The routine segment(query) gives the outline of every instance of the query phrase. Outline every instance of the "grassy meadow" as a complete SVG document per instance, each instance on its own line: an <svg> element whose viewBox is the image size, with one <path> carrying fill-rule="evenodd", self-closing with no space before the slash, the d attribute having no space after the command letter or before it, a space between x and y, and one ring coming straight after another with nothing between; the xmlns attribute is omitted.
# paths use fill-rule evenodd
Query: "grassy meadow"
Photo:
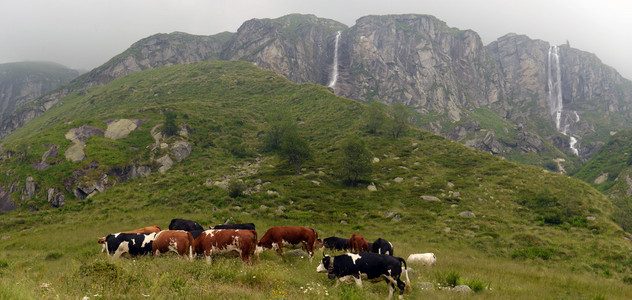
<svg viewBox="0 0 632 300"><path fill-rule="evenodd" d="M196 220L205 227L223 223L228 219L255 223L260 238L269 227L282 225L314 227L321 238L359 233L371 241L381 237L393 243L395 255L405 258L411 253L434 252L438 262L434 268L411 264L411 289L404 294L406 298L451 299L461 297L443 287L458 284L468 285L475 291L466 297L488 299L632 299L632 259L630 242L624 239L624 231L611 221L613 206L604 195L583 182L536 167L516 164L427 132L410 129L400 138L394 139L383 129L372 135L364 130L366 105L334 96L326 87L308 84L296 85L275 74L242 62L215 62L168 67L139 72L80 94L71 94L48 111L2 141L4 150L14 153L0 161L0 182L6 186L13 184L19 210L0 214L0 299L168 299L189 298L212 299L383 299L388 293L385 283L337 286L323 274L315 273L321 253L313 260L264 252L258 262L251 266L234 257L218 257L209 265L204 260L188 261L171 256L110 260L95 241L106 234L153 225L166 229L172 217ZM178 125L188 128L188 134L167 139L186 139L193 147L191 155L164 174L156 173L119 182L113 175L107 191L77 201L64 184L79 170L93 170L81 180L91 180L114 169L122 169L131 164L151 166L153 157L169 154L169 149L153 149L150 131L164 122L163 111L176 111ZM269 116L280 111L290 115L315 153L298 174L276 155L261 150ZM147 120L126 138L116 140L91 136L86 142L86 160L74 163L64 159L63 153L70 144L63 134L84 124L106 129L106 120L120 118ZM336 174L340 143L350 134L361 136L374 158L372 175L362 178L358 186L347 186ZM32 168L51 144L60 145L59 155L44 172ZM249 192L232 198L226 190L212 183L241 178ZM54 209L46 201L46 189L53 186L66 193L66 206ZM24 181L30 175L39 187L32 199L21 199ZM436 196L440 201L426 201L421 196ZM366 188L373 183L378 189L373 192Z"/></svg>

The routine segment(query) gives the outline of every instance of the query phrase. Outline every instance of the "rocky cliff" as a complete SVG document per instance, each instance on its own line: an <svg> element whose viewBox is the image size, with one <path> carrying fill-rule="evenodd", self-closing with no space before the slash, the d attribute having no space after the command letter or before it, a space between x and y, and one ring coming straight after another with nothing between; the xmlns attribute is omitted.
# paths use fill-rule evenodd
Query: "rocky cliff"
<svg viewBox="0 0 632 300"><path fill-rule="evenodd" d="M79 75L79 72L54 63L44 62L24 62L20 63L14 63L0 64L0 119L7 115L11 114L17 108L32 101L59 86L66 84Z"/></svg>
<svg viewBox="0 0 632 300"><path fill-rule="evenodd" d="M579 163L575 150L583 160L591 157L612 131L630 127L630 105L632 101L632 85L612 68L601 63L596 56L565 45L556 46L556 66L550 66L552 45L544 41L533 40L524 35L508 34L485 46L475 31L452 28L437 18L425 15L368 16L360 18L352 28L338 22L313 16L296 14L274 19L255 19L245 22L236 33L224 33L212 36L196 36L183 33L158 34L139 41L123 53L74 81L66 90L71 91L104 84L118 77L149 68L207 60L245 60L274 71L295 82L308 82L327 85L332 76L334 57L338 59L338 79L332 89L336 94L361 101L377 100L387 104L402 103L411 109L416 126L441 134L475 148L517 159L527 153L546 153L546 157L559 157ZM0 137L45 111L60 95L42 97L33 106L0 125ZM550 71L560 69L563 128L556 128L556 112L551 107ZM542 165L545 159L528 162Z"/></svg>

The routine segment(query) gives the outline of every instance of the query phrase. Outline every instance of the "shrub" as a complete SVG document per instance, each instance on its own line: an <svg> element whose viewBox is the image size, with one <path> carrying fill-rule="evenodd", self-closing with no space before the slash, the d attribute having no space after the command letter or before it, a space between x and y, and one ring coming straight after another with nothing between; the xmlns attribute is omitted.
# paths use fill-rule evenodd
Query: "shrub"
<svg viewBox="0 0 632 300"><path fill-rule="evenodd" d="M435 272L435 276L439 285L447 287L447 286L454 287L458 285L459 284L460 276L457 270L451 270L446 273L443 273L439 271Z"/></svg>
<svg viewBox="0 0 632 300"><path fill-rule="evenodd" d="M236 198L243 195L243 194L246 189L246 185L243 180L239 179L233 179L229 182L228 186L228 190L230 198Z"/></svg>
<svg viewBox="0 0 632 300"><path fill-rule="evenodd" d="M487 284L481 280L477 279L472 279L468 281L467 285L475 292L480 292L484 290L490 284Z"/></svg>
<svg viewBox="0 0 632 300"><path fill-rule="evenodd" d="M632 285L632 275L625 275L622 279L622 280L624 283Z"/></svg>
<svg viewBox="0 0 632 300"><path fill-rule="evenodd" d="M178 132L178 128L175 122L176 114L174 111L169 110L164 112L165 119L164 132L166 136L172 136L176 134Z"/></svg>

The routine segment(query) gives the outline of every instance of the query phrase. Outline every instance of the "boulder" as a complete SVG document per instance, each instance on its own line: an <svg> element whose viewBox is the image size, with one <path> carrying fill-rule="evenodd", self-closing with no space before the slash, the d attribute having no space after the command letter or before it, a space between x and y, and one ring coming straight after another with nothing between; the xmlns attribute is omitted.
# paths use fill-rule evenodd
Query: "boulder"
<svg viewBox="0 0 632 300"><path fill-rule="evenodd" d="M459 285L455 287L451 290L454 292L466 294L470 294L472 291L470 287L466 285Z"/></svg>
<svg viewBox="0 0 632 300"><path fill-rule="evenodd" d="M192 146L188 143L187 142L182 140L178 140L171 146L171 150L174 155L174 157L177 162L181 162L184 159L189 156L192 150Z"/></svg>
<svg viewBox="0 0 632 300"><path fill-rule="evenodd" d="M367 186L367 189L372 192L378 191L377 190L377 188L374 183L371 183L371 184Z"/></svg>
<svg viewBox="0 0 632 300"><path fill-rule="evenodd" d="M160 163L160 166L158 170L159 173L164 174L171 168L174 162L173 161L169 156L168 154L161 157L156 160L159 165Z"/></svg>
<svg viewBox="0 0 632 300"><path fill-rule="evenodd" d="M29 199L34 197L36 190L36 185L33 177L28 177L26 178L25 187L25 199Z"/></svg>
<svg viewBox="0 0 632 300"><path fill-rule="evenodd" d="M392 180L397 183L402 183L404 179L401 177L396 177L396 178Z"/></svg>
<svg viewBox="0 0 632 300"><path fill-rule="evenodd" d="M474 213L470 211L464 211L460 213L459 212L459 216L467 218L474 218L476 217Z"/></svg>
<svg viewBox="0 0 632 300"><path fill-rule="evenodd" d="M118 139L126 137L130 134L129 133L137 129L138 125L135 120L125 119L119 119L115 120L110 120L110 121L104 134L105 137L113 139Z"/></svg>
<svg viewBox="0 0 632 300"><path fill-rule="evenodd" d="M440 202L442 201L438 198L434 196L427 195L423 195L422 194L421 199L427 202Z"/></svg>
<svg viewBox="0 0 632 300"><path fill-rule="evenodd" d="M75 143L66 149L65 154L66 159L72 162L78 162L83 161L86 157L85 152L84 154L85 143L80 141L76 141Z"/></svg>

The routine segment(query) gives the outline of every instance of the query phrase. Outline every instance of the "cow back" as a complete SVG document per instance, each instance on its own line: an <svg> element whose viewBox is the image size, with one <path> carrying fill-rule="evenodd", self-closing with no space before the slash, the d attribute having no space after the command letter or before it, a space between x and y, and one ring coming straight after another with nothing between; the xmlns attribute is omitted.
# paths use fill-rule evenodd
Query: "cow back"
<svg viewBox="0 0 632 300"><path fill-rule="evenodd" d="M222 224L214 226L212 229L233 229L252 230L256 230L255 227L254 223L242 223L240 224Z"/></svg>
<svg viewBox="0 0 632 300"><path fill-rule="evenodd" d="M351 238L349 240L349 246L352 252L367 252L368 250L368 243L367 241L362 235L358 234L352 234Z"/></svg>
<svg viewBox="0 0 632 300"><path fill-rule="evenodd" d="M191 220L181 219L172 219L169 226L169 230L182 230L186 231L201 230L203 231L204 229L200 224L196 222Z"/></svg>

